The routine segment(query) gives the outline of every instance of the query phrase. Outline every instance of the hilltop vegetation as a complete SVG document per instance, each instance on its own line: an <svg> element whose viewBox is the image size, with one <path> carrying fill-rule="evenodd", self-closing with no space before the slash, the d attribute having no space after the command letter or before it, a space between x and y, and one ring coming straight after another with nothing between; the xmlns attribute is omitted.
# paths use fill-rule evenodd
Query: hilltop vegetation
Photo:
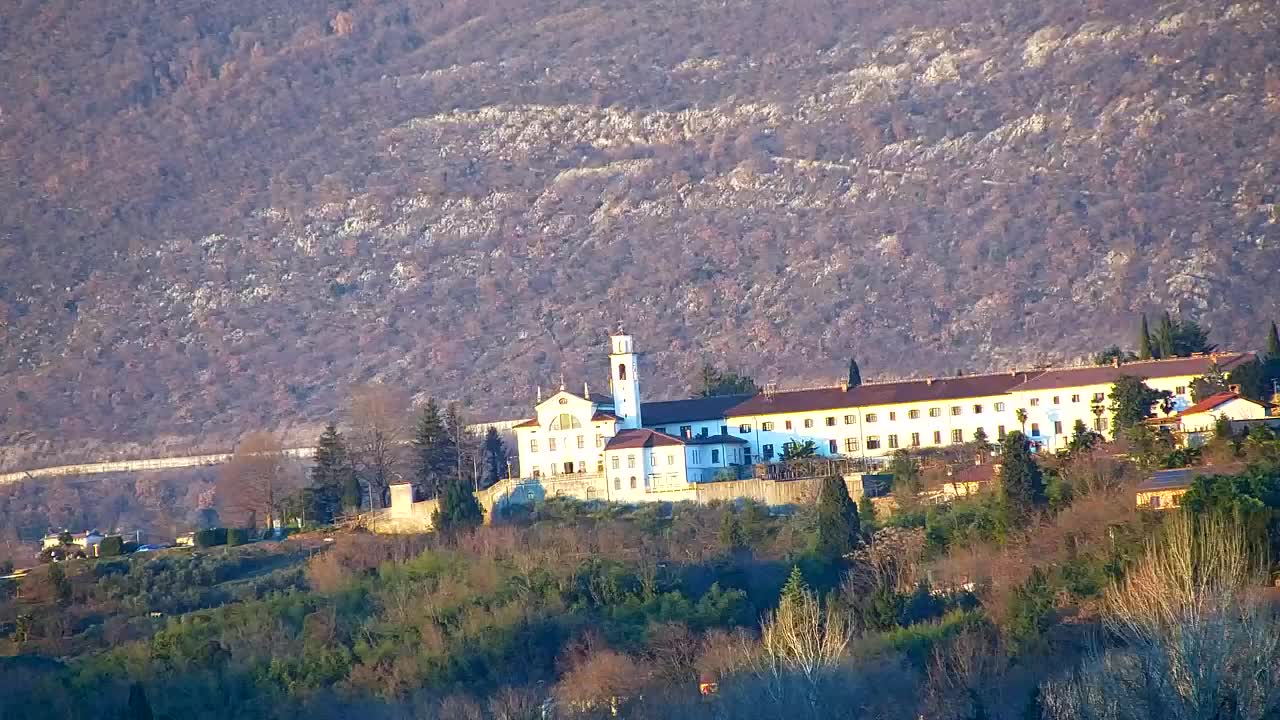
<svg viewBox="0 0 1280 720"><path fill-rule="evenodd" d="M621 322L651 348L648 389L674 396L706 356L731 359L759 381L839 378L851 352L871 376L1006 366L1043 358L1077 358L1132 335L1135 312L1164 307L1204 322L1220 346L1258 346L1263 321L1280 313L1268 283L1280 262L1277 198L1280 146L1280 16L1273 2L988 0L659 2L243 2L86 2L21 0L0 20L0 264L0 433L33 452L80 443L178 438L226 445L239 429L331 415L348 384L378 378L498 413L519 407L560 373L589 379L602 334Z"/></svg>

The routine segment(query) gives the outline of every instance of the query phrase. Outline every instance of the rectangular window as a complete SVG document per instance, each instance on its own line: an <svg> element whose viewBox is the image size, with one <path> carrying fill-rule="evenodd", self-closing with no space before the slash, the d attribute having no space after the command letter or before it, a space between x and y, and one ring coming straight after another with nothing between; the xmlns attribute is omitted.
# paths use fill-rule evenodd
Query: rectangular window
<svg viewBox="0 0 1280 720"><path fill-rule="evenodd" d="M761 422L761 430L767 432L772 431L774 427L774 423L771 421Z"/></svg>
<svg viewBox="0 0 1280 720"><path fill-rule="evenodd" d="M691 451L692 460L693 464L701 464L701 450L696 448Z"/></svg>
<svg viewBox="0 0 1280 720"><path fill-rule="evenodd" d="M1175 394L1180 395L1186 395L1186 386L1177 386L1175 389Z"/></svg>
<svg viewBox="0 0 1280 720"><path fill-rule="evenodd" d="M669 454L668 457L668 465L673 467L676 463L675 462L675 457L673 454Z"/></svg>
<svg viewBox="0 0 1280 720"><path fill-rule="evenodd" d="M844 415L844 424L849 425L856 424L856 415Z"/></svg>
<svg viewBox="0 0 1280 720"><path fill-rule="evenodd" d="M620 470L620 457L615 455L611 460L611 468L614 470Z"/></svg>
<svg viewBox="0 0 1280 720"><path fill-rule="evenodd" d="M728 426L724 425L720 426L720 432L719 434L723 435L727 435L728 433Z"/></svg>
<svg viewBox="0 0 1280 720"><path fill-rule="evenodd" d="M548 445L549 451L553 452L557 450L557 444L555 438L548 438Z"/></svg>
<svg viewBox="0 0 1280 720"><path fill-rule="evenodd" d="M621 477L615 477L614 482L614 490L622 490L622 481Z"/></svg>
<svg viewBox="0 0 1280 720"><path fill-rule="evenodd" d="M960 416L962 413L962 406L952 406L950 409L950 416Z"/></svg>
<svg viewBox="0 0 1280 720"><path fill-rule="evenodd" d="M680 427L680 437L688 439L692 437L692 426L685 425Z"/></svg>
<svg viewBox="0 0 1280 720"><path fill-rule="evenodd" d="M789 430L793 429L793 424L791 420L786 420L784 425L786 430Z"/></svg>
<svg viewBox="0 0 1280 720"><path fill-rule="evenodd" d="M659 465L658 457L655 452L651 452L650 457L650 465L654 467Z"/></svg>
<svg viewBox="0 0 1280 720"><path fill-rule="evenodd" d="M1093 394L1092 399L1092 403L1102 403L1105 399L1105 393L1099 392Z"/></svg>
<svg viewBox="0 0 1280 720"><path fill-rule="evenodd" d="M535 438L530 440L530 451L533 453L537 453L539 450L539 445L538 440Z"/></svg>
<svg viewBox="0 0 1280 720"><path fill-rule="evenodd" d="M631 476L629 480L630 489L636 489L637 485L636 476Z"/></svg>
<svg viewBox="0 0 1280 720"><path fill-rule="evenodd" d="M1063 432L1063 423L1060 421L1054 421L1054 435L1061 435Z"/></svg>
<svg viewBox="0 0 1280 720"><path fill-rule="evenodd" d="M953 444L959 444L963 443L963 431L960 429L953 429L951 432L951 440Z"/></svg>
<svg viewBox="0 0 1280 720"><path fill-rule="evenodd" d="M1081 398L1082 397L1078 394L1072 394L1071 397L1071 401L1072 403L1076 403L1080 402Z"/></svg>
<svg viewBox="0 0 1280 720"><path fill-rule="evenodd" d="M838 441L833 439L828 441L828 446L829 454L834 455L838 453Z"/></svg>
<svg viewBox="0 0 1280 720"><path fill-rule="evenodd" d="M919 419L921 414L919 409L908 410L908 419Z"/></svg>
<svg viewBox="0 0 1280 720"><path fill-rule="evenodd" d="M869 413L864 416L864 421L868 423L872 423L877 422L878 418L877 413Z"/></svg>
<svg viewBox="0 0 1280 720"><path fill-rule="evenodd" d="M933 431L933 444L938 445L942 444L942 435L941 431Z"/></svg>
<svg viewBox="0 0 1280 720"><path fill-rule="evenodd" d="M1032 407L1038 407L1039 405L1039 398L1034 398L1030 399L1029 404Z"/></svg>
<svg viewBox="0 0 1280 720"><path fill-rule="evenodd" d="M597 462L596 471L597 474L602 474L605 468L603 459L599 459Z"/></svg>
<svg viewBox="0 0 1280 720"><path fill-rule="evenodd" d="M577 468L577 472L581 474L586 472L586 465L585 461L578 461Z"/></svg>
<svg viewBox="0 0 1280 720"><path fill-rule="evenodd" d="M604 436L598 433L595 437L595 444L596 448L604 448Z"/></svg>
<svg viewBox="0 0 1280 720"><path fill-rule="evenodd" d="M920 433L914 431L911 435L911 447L919 447L921 444Z"/></svg>
<svg viewBox="0 0 1280 720"><path fill-rule="evenodd" d="M928 415L929 413L929 417L939 417L943 414L941 408L936 407L934 408L929 408Z"/></svg>
<svg viewBox="0 0 1280 720"><path fill-rule="evenodd" d="M774 455L774 446L771 444L766 444L762 446L762 457L767 460L771 459Z"/></svg>
<svg viewBox="0 0 1280 720"><path fill-rule="evenodd" d="M532 465L532 476L536 478L541 477L541 473L540 466L536 465Z"/></svg>
<svg viewBox="0 0 1280 720"><path fill-rule="evenodd" d="M805 428L812 428L814 424L814 419L808 418L803 421Z"/></svg>
<svg viewBox="0 0 1280 720"><path fill-rule="evenodd" d="M887 439L888 441L888 449L898 449L898 436L895 434L890 434Z"/></svg>
<svg viewBox="0 0 1280 720"><path fill-rule="evenodd" d="M1038 423L1032 423L1031 428L1031 435L1035 437L1040 437L1040 429Z"/></svg>
<svg viewBox="0 0 1280 720"><path fill-rule="evenodd" d="M973 407L973 414L981 414L983 411L983 405L979 404L975 404Z"/></svg>
<svg viewBox="0 0 1280 720"><path fill-rule="evenodd" d="M752 428L750 424L745 423L740 425L739 430L740 434L746 434L750 433Z"/></svg>
<svg viewBox="0 0 1280 720"><path fill-rule="evenodd" d="M832 427L836 425L836 418L833 416L829 416L825 418L825 423L827 427Z"/></svg>
<svg viewBox="0 0 1280 720"><path fill-rule="evenodd" d="M878 436L868 436L866 439L866 448L869 450L875 450L880 448L880 440Z"/></svg>
<svg viewBox="0 0 1280 720"><path fill-rule="evenodd" d="M634 469L636 466L636 455L627 455L627 467L630 469Z"/></svg>
<svg viewBox="0 0 1280 720"><path fill-rule="evenodd" d="M699 437L705 438L709 436L709 429L705 427L700 428L698 433Z"/></svg>
<svg viewBox="0 0 1280 720"><path fill-rule="evenodd" d="M718 464L720 461L720 450L713 448L711 451L711 464Z"/></svg>
<svg viewBox="0 0 1280 720"><path fill-rule="evenodd" d="M853 453L858 451L858 439L853 437L845 439L845 451L848 453Z"/></svg>
<svg viewBox="0 0 1280 720"><path fill-rule="evenodd" d="M1056 405L1060 404L1060 397L1056 395L1052 397L1052 400L1054 405Z"/></svg>
<svg viewBox="0 0 1280 720"><path fill-rule="evenodd" d="M1001 412L1005 411L1006 406L1004 402L997 402L994 407L996 412Z"/></svg>
<svg viewBox="0 0 1280 720"><path fill-rule="evenodd" d="M1093 425L1094 431L1099 433L1103 432L1104 424L1103 418L1099 417L1095 419Z"/></svg>
<svg viewBox="0 0 1280 720"><path fill-rule="evenodd" d="M577 438L577 449L585 449L585 436L579 435Z"/></svg>
<svg viewBox="0 0 1280 720"><path fill-rule="evenodd" d="M997 429L998 435L998 439L1003 440L1006 435L1006 429L1004 425L999 425Z"/></svg>
<svg viewBox="0 0 1280 720"><path fill-rule="evenodd" d="M896 411L890 411L889 414L889 420L892 421L896 421Z"/></svg>

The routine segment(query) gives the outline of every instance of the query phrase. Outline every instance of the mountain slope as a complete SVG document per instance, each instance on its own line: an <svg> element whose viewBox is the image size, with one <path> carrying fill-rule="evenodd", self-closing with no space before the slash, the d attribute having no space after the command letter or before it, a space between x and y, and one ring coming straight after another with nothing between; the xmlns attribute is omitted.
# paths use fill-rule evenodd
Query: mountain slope
<svg viewBox="0 0 1280 720"><path fill-rule="evenodd" d="M34 444L140 440L160 434L222 443L243 428L319 419L339 407L347 384L376 379L464 400L486 415L524 406L537 384L597 375L602 335L622 323L649 350L648 393L673 396L702 359L724 359L770 381L832 378L853 353L871 376L996 367L1072 357L1132 335L1135 312L1167 307L1205 321L1219 344L1253 347L1278 306L1280 195L1280 11L1267 2L925 2L519 2L145 2L92 3L28 1L0 18L0 106L0 414L0 437L31 431Z"/></svg>

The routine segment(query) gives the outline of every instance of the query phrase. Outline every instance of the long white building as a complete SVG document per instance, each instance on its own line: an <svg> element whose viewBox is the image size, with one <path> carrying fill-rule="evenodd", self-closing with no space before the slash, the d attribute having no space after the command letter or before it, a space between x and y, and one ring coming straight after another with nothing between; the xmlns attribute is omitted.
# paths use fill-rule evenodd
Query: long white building
<svg viewBox="0 0 1280 720"><path fill-rule="evenodd" d="M533 417L515 425L521 473L525 477L572 475L606 488L607 499L628 502L673 498L693 484L737 475L734 467L779 459L789 443L814 442L821 456L883 459L900 449L923 449L970 442L982 430L993 442L1013 430L1021 430L1040 447L1054 449L1065 446L1078 419L1105 436L1110 436L1110 387L1120 376L1143 377L1152 388L1171 391L1175 413L1191 405L1191 383L1216 367L1224 373L1254 357L1248 353L1226 353L1095 367L1072 367L890 382L660 402L642 402L639 358L630 335L611 336L609 395L599 395L584 387L580 395L563 388L536 404Z"/></svg>

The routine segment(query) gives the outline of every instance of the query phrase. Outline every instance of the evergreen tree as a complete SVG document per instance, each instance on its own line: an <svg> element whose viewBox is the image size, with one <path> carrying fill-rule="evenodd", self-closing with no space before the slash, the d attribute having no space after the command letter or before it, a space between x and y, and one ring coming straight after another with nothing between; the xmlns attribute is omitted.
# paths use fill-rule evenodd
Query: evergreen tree
<svg viewBox="0 0 1280 720"><path fill-rule="evenodd" d="M1149 360L1155 357L1150 333L1146 316L1142 314L1138 342L1137 358L1140 360Z"/></svg>
<svg viewBox="0 0 1280 720"><path fill-rule="evenodd" d="M140 683L135 682L130 685L126 716L127 720L153 720L153 713L144 689Z"/></svg>
<svg viewBox="0 0 1280 720"><path fill-rule="evenodd" d="M1190 387L1193 402L1197 402L1217 394L1227 392L1229 388L1229 381L1227 375L1223 372L1216 362L1212 362L1204 375L1193 380Z"/></svg>
<svg viewBox="0 0 1280 720"><path fill-rule="evenodd" d="M482 468L481 487L489 487L505 476L506 470L507 449L501 437L495 428L490 427L485 434L482 450Z"/></svg>
<svg viewBox="0 0 1280 720"><path fill-rule="evenodd" d="M1192 320L1179 320L1173 322L1171 334L1173 352L1171 357L1187 357L1199 353L1211 353L1217 346L1208 342L1208 331Z"/></svg>
<svg viewBox="0 0 1280 720"><path fill-rule="evenodd" d="M1068 444L1068 452L1073 454L1078 453L1087 452L1093 449L1102 439L1098 433L1088 429L1083 420L1077 419L1073 427L1073 432Z"/></svg>
<svg viewBox="0 0 1280 720"><path fill-rule="evenodd" d="M725 551L734 552L747 548L746 536L736 512L731 505L727 505L723 511L718 536L720 544Z"/></svg>
<svg viewBox="0 0 1280 720"><path fill-rule="evenodd" d="M984 428L979 427L974 431L973 442L978 448L983 449L988 448L990 444L989 437Z"/></svg>
<svg viewBox="0 0 1280 720"><path fill-rule="evenodd" d="M865 537L869 537L875 532L876 526L876 509L874 503L869 495L864 494L858 503L859 522Z"/></svg>
<svg viewBox="0 0 1280 720"><path fill-rule="evenodd" d="M922 477L919 462L906 451L900 449L894 453L887 470L893 477L893 486L896 493L907 496L899 498L902 502L914 499L922 490Z"/></svg>
<svg viewBox="0 0 1280 720"><path fill-rule="evenodd" d="M1271 321L1267 342L1266 361L1280 362L1280 335L1277 330L1277 323Z"/></svg>
<svg viewBox="0 0 1280 720"><path fill-rule="evenodd" d="M838 475L831 475L824 479L816 507L817 523L816 550L822 555L832 558L840 558L853 551L861 543L861 529L857 507L850 496L843 478Z"/></svg>
<svg viewBox="0 0 1280 720"><path fill-rule="evenodd" d="M315 522L330 523L347 507L345 495L349 485L355 483L355 473L348 450L340 433L334 423L329 423L319 437L310 474L311 487L309 512ZM359 503L358 485L354 505Z"/></svg>
<svg viewBox="0 0 1280 720"><path fill-rule="evenodd" d="M483 511L470 484L464 478L454 477L446 482L439 500L439 505L433 516L433 527L440 532L452 532L477 527L483 522Z"/></svg>
<svg viewBox="0 0 1280 720"><path fill-rule="evenodd" d="M456 447L435 399L431 397L420 412L414 430L413 445L416 458L414 467L415 485L422 499L432 499L440 496L447 480L457 474Z"/></svg>
<svg viewBox="0 0 1280 720"><path fill-rule="evenodd" d="M1021 432L1014 431L1007 434L1001 445L1001 461L1000 476L1002 501L1012 521L1020 523L1034 510L1045 505L1047 500L1042 472L1031 452L1029 442Z"/></svg>
<svg viewBox="0 0 1280 720"><path fill-rule="evenodd" d="M860 369L855 359L850 358L849 362L847 383L850 388L859 387L862 383Z"/></svg>
<svg viewBox="0 0 1280 720"><path fill-rule="evenodd" d="M1143 420L1150 416L1152 406L1163 399L1172 396L1168 391L1158 391L1147 386L1142 378L1131 376L1120 376L1112 386L1110 394L1111 400L1112 427L1113 437L1121 437L1128 428L1141 424Z"/></svg>
<svg viewBox="0 0 1280 720"><path fill-rule="evenodd" d="M451 472L460 478L463 476L464 458L469 458L473 449L471 433L467 429L460 405L456 402L452 402L447 406L444 416L444 424L450 443L448 448L447 459L451 464Z"/></svg>
<svg viewBox="0 0 1280 720"><path fill-rule="evenodd" d="M1153 339L1156 353L1155 357L1165 359L1175 357L1175 333L1172 320L1170 314L1166 311L1162 316L1155 336Z"/></svg>
<svg viewBox="0 0 1280 720"><path fill-rule="evenodd" d="M793 568L789 575L788 579L781 591L780 596L780 605L790 604L794 606L803 601L805 597L810 591L799 566L793 564Z"/></svg>
<svg viewBox="0 0 1280 720"><path fill-rule="evenodd" d="M735 394L754 394L760 390L752 378L732 370L721 370L706 362L702 367L694 388L694 394L699 397L711 397Z"/></svg>

